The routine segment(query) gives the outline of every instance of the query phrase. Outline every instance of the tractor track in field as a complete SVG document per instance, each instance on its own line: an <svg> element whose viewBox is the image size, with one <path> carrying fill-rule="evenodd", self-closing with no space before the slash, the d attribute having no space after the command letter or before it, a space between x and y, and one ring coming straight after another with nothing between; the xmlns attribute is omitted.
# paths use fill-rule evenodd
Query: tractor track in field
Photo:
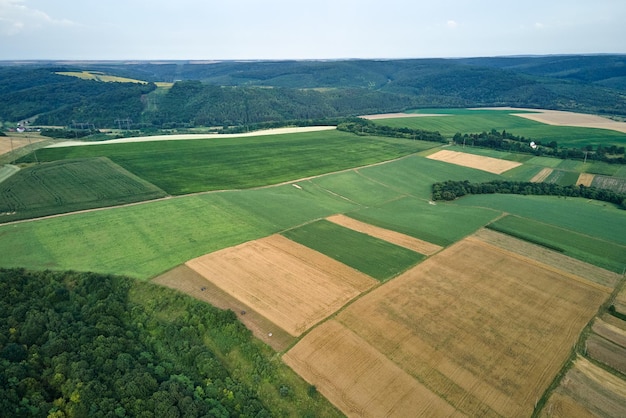
<svg viewBox="0 0 626 418"><path fill-rule="evenodd" d="M95 208L56 214L39 217L0 223L0 227L5 226L50 219L73 215L82 214L93 212L116 209L135 206L169 200L210 194L214 193L235 192L241 192L251 190L257 190L291 184L297 185L298 182L306 181L328 175L336 174L381 165L408 158L417 154L416 152L411 154L388 160L335 171L286 181L278 183L244 189L223 189L198 192L181 195L169 195L165 197L155 199L129 203L118 205Z"/></svg>

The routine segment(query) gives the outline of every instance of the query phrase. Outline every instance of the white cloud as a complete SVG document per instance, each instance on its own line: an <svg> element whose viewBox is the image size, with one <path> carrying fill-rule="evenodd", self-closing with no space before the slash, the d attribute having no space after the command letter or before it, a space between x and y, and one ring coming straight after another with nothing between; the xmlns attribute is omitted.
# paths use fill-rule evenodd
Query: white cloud
<svg viewBox="0 0 626 418"><path fill-rule="evenodd" d="M0 34L7 35L16 35L28 30L48 27L53 26L73 26L77 24L67 19L57 19L40 10L28 7L24 0L0 0Z"/></svg>
<svg viewBox="0 0 626 418"><path fill-rule="evenodd" d="M457 22L454 20L448 20L446 24L447 27L451 29L454 29L458 27L458 22Z"/></svg>

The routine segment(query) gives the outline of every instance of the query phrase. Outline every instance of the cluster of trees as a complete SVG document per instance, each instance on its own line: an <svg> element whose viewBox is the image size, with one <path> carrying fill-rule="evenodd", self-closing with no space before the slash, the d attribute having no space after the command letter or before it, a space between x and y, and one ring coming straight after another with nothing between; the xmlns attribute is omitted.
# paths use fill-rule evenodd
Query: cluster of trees
<svg viewBox="0 0 626 418"><path fill-rule="evenodd" d="M453 200L465 195L476 194L492 194L496 193L507 194L536 195L545 195L569 197L579 197L609 202L620 205L621 209L626 209L626 195L609 190L581 185L576 185L564 186L552 183L547 183L543 182L539 183L498 180L480 183L472 183L467 180L461 181L447 180L449 181L434 183L432 186L432 200Z"/></svg>
<svg viewBox="0 0 626 418"><path fill-rule="evenodd" d="M521 136L514 135L504 129L501 133L493 128L490 132L455 134L452 140L458 145L475 146L521 153L528 153L539 156L547 156L564 159L571 159L597 161L601 161L616 164L626 164L625 148L614 145L606 147L599 145L594 151L593 146L589 145L582 149L576 148L560 148L557 142L553 141L546 143ZM533 148L530 144L532 141L537 146Z"/></svg>
<svg viewBox="0 0 626 418"><path fill-rule="evenodd" d="M206 340L210 337L222 356L234 349L244 351L252 360L251 372L261 380L271 367L268 360L256 350L249 331L239 323L233 311L223 311L147 283L139 283L123 278L83 273L30 272L20 269L0 269L0 372L0 415L12 416L71 417L91 416L95 417L128 416L146 417L213 416L271 416L270 412L257 396L254 388L230 374L218 355L207 347Z"/></svg>
<svg viewBox="0 0 626 418"><path fill-rule="evenodd" d="M366 119L360 118L350 118L343 121L337 125L337 129L340 130L354 133L358 135L370 135L392 137L445 143L449 142L437 131L430 131L418 129L412 129L404 127L398 128L376 124Z"/></svg>

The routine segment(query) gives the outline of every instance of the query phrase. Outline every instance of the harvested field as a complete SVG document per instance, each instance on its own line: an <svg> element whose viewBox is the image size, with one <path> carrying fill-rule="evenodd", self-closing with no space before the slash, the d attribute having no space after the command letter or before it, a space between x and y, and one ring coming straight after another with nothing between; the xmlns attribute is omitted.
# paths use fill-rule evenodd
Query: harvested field
<svg viewBox="0 0 626 418"><path fill-rule="evenodd" d="M582 280L573 280L570 275L470 237L431 257L411 270L359 299L338 315L337 320L362 338L410 375L414 377L460 412L469 416L531 416L535 404L561 368L582 329L609 295L608 291ZM347 354L343 361L352 362Z"/></svg>
<svg viewBox="0 0 626 418"><path fill-rule="evenodd" d="M552 173L553 169L551 168L544 168L532 178L531 177L530 182L538 183L542 182Z"/></svg>
<svg viewBox="0 0 626 418"><path fill-rule="evenodd" d="M549 110L537 110L536 113L513 113L514 116L522 117L531 120L550 125L596 128L614 130L614 131L626 133L626 123L614 121L600 116L563 111Z"/></svg>
<svg viewBox="0 0 626 418"><path fill-rule="evenodd" d="M371 225L343 215L336 215L325 218L332 222L350 229L375 237L426 255L431 255L441 250L441 246L417 239L401 233Z"/></svg>
<svg viewBox="0 0 626 418"><path fill-rule="evenodd" d="M626 348L625 348L595 334L591 334L586 341L586 355L626 375Z"/></svg>
<svg viewBox="0 0 626 418"><path fill-rule="evenodd" d="M377 284L375 280L330 258L279 235L274 235L269 237L219 251L188 261L187 265L228 294L247 305L293 336L299 335L340 308L347 302L369 288Z"/></svg>
<svg viewBox="0 0 626 418"><path fill-rule="evenodd" d="M8 133L9 136L4 137L0 137L0 155L2 155L26 146L42 141L45 138L41 138L38 134L33 134L26 137L25 134L14 134Z"/></svg>
<svg viewBox="0 0 626 418"><path fill-rule="evenodd" d="M626 348L626 330L610 324L599 318L596 318L592 327L592 331L606 339L611 341L620 346Z"/></svg>
<svg viewBox="0 0 626 418"><path fill-rule="evenodd" d="M53 148L77 146L97 145L101 145L125 143L178 140L208 139L217 138L232 138L260 136L311 132L336 129L336 126L311 126L307 127L279 128L256 131L237 134L221 134L217 133L197 134L158 135L152 136L135 137L114 139L103 141L65 141L48 146L48 148Z"/></svg>
<svg viewBox="0 0 626 418"><path fill-rule="evenodd" d="M545 405L540 416L545 417L556 417L591 416L622 417L626 416L626 384L621 379L593 364L584 358L578 357L573 366L567 373L560 384Z"/></svg>
<svg viewBox="0 0 626 418"><path fill-rule="evenodd" d="M581 173L579 176L577 182L576 180L576 185L581 185L589 187L594 179L595 175L594 174L586 173Z"/></svg>
<svg viewBox="0 0 626 418"><path fill-rule="evenodd" d="M283 351L295 342L295 338L287 333L245 304L223 291L194 270L185 265L181 265L153 279L154 283L181 291L199 300L204 301L220 309L229 309L236 313L238 318L254 335L277 351Z"/></svg>
<svg viewBox="0 0 626 418"><path fill-rule="evenodd" d="M490 157L482 156L460 152L445 150L443 150L430 155L426 158L472 168L481 170L496 174L501 174L511 169L523 165L518 162L504 160Z"/></svg>
<svg viewBox="0 0 626 418"><path fill-rule="evenodd" d="M607 291L611 291L619 282L621 276L616 273L578 260L555 251L552 251L543 246L536 245L509 235L492 230L483 228L473 235L482 241L489 243L527 258L534 263L542 263L559 271L573 275L575 280L581 278L595 284L601 285Z"/></svg>
<svg viewBox="0 0 626 418"><path fill-rule="evenodd" d="M312 331L287 353L283 356L283 360L307 381L316 386L318 390L347 416L374 417L404 416L409 417L425 416L432 417L442 417L463 416L455 412L454 408L413 378L356 334L334 320L329 320Z"/></svg>

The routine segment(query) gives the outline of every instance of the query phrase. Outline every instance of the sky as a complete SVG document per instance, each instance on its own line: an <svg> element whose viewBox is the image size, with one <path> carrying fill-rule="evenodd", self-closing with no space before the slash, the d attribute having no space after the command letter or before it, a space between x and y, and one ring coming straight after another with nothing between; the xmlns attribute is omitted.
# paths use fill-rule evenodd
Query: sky
<svg viewBox="0 0 626 418"><path fill-rule="evenodd" d="M626 0L533 0L518 1L496 0L308 0L170 0L0 0L0 60L248 60L378 58L382 59L563 54L626 53Z"/></svg>

